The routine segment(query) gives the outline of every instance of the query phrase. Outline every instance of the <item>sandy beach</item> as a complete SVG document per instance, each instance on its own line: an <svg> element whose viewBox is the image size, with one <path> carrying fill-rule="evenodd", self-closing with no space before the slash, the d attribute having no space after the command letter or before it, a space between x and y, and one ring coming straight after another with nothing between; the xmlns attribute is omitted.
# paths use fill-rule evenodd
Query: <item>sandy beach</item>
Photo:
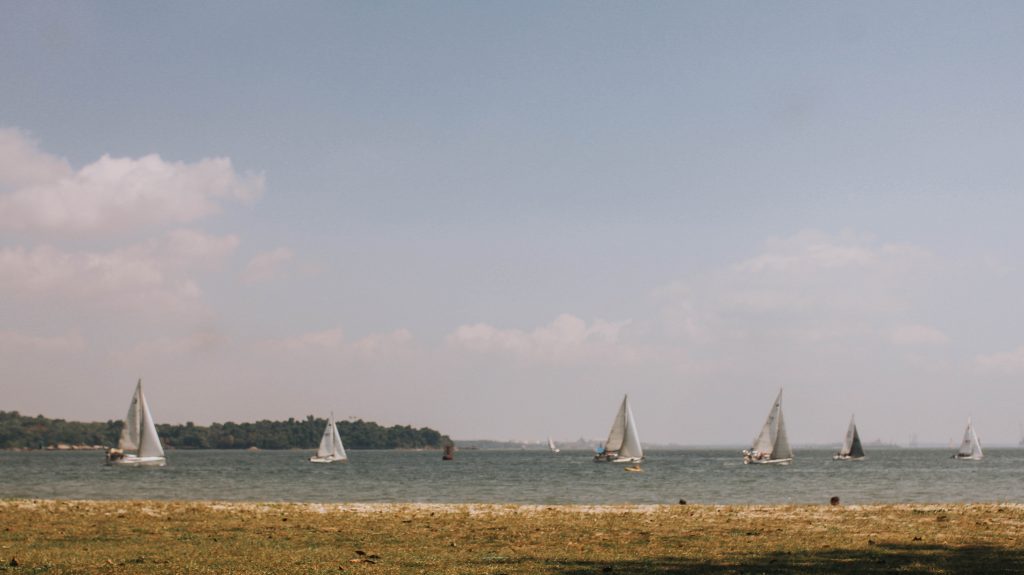
<svg viewBox="0 0 1024 575"><path fill-rule="evenodd" d="M468 573L496 574L671 573L1019 573L1024 563L1024 504L829 506L721 506L699 505L627 506L561 506L405 504L316 504L120 501L1 500L0 569L13 573Z"/></svg>

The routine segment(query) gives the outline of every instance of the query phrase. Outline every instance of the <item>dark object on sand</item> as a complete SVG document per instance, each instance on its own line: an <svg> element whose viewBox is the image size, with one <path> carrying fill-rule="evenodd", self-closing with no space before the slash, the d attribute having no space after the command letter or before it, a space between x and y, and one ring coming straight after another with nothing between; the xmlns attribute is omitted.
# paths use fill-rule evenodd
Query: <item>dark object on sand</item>
<svg viewBox="0 0 1024 575"><path fill-rule="evenodd" d="M840 498L837 496L832 496L830 499L830 504L833 506L838 506L840 503Z"/></svg>
<svg viewBox="0 0 1024 575"><path fill-rule="evenodd" d="M687 504L686 500L681 498L678 503L681 505L685 505Z"/></svg>

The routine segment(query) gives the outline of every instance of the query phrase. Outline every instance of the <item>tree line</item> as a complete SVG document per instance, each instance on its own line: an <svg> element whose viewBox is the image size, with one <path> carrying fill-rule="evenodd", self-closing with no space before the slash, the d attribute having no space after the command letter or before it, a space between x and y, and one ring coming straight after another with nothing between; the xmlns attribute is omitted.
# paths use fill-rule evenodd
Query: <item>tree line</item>
<svg viewBox="0 0 1024 575"><path fill-rule="evenodd" d="M187 449L243 449L253 447L262 449L317 448L327 420L310 415L303 419L290 418L285 421L262 420L250 423L214 423L209 426L201 426L188 422L184 424L157 424L158 433L165 447ZM24 416L15 411L0 411L0 448L18 448L39 449L61 444L99 446L116 446L123 426L121 420L109 420L105 422L79 422L47 418L43 416ZM440 448L449 439L437 431L426 427L417 429L410 426L397 426L386 427L359 419L352 421L338 421L337 426L345 447L353 449Z"/></svg>

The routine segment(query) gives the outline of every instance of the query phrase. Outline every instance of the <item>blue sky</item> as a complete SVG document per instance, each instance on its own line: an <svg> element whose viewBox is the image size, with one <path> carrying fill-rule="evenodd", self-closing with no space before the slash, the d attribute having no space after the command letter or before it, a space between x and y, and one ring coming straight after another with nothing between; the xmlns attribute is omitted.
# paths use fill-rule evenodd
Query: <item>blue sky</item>
<svg viewBox="0 0 1024 575"><path fill-rule="evenodd" d="M630 392L646 440L685 443L742 443L754 436L779 385L786 385L787 419L795 442L839 441L854 410L865 439L944 441L958 436L971 413L984 442L1017 441L1024 351L1019 305L1024 122L1021 8L1017 3L652 3L442 2L176 4L4 2L0 36L0 341L4 408L84 420L120 418L135 377L144 376L158 420L203 422L337 413L393 423L428 425L460 437L523 438L602 436L622 393Z"/></svg>

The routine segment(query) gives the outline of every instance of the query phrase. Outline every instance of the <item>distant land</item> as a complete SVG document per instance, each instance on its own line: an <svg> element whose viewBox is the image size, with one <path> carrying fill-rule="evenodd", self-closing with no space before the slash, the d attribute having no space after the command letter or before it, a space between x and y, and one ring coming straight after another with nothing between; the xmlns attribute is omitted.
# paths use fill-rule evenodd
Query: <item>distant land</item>
<svg viewBox="0 0 1024 575"><path fill-rule="evenodd" d="M459 449L502 450L514 449L519 450L548 450L547 440L541 441L537 440L527 441L481 439L455 439L455 443ZM585 450L592 451L598 446L604 443L604 439L589 439L581 438L573 441L555 441L557 447L562 450L573 451ZM655 444L643 442L644 449L679 449L690 446L675 444Z"/></svg>
<svg viewBox="0 0 1024 575"><path fill-rule="evenodd" d="M209 426L199 426L189 422L182 425L158 424L157 430L164 447L183 449L313 449L317 447L327 421L310 415L303 419L290 418L285 421L262 420L252 423L214 423ZM43 416L24 416L15 411L0 411L0 449L74 449L116 446L124 423L118 419L104 422L79 422L47 418ZM337 426L346 449L439 449L448 438L438 431L428 428L415 429L410 426L395 426L387 427L361 420L339 421Z"/></svg>
<svg viewBox="0 0 1024 575"><path fill-rule="evenodd" d="M505 440L483 439L455 439L455 443L459 449L500 450L548 450L547 440ZM738 444L699 444L653 443L644 442L643 447L648 450L713 449L732 449L741 450L749 446ZM928 449L947 448L955 449L955 446L939 442L930 442L906 445L876 439L864 443L865 449L905 449L924 448ZM566 451L593 451L595 447L603 443L604 439L589 439L581 438L570 441L555 440L557 448ZM830 443L796 443L793 448L799 450L838 449L840 445L839 441ZM1005 448L1019 446L1010 444L993 444L989 447Z"/></svg>

